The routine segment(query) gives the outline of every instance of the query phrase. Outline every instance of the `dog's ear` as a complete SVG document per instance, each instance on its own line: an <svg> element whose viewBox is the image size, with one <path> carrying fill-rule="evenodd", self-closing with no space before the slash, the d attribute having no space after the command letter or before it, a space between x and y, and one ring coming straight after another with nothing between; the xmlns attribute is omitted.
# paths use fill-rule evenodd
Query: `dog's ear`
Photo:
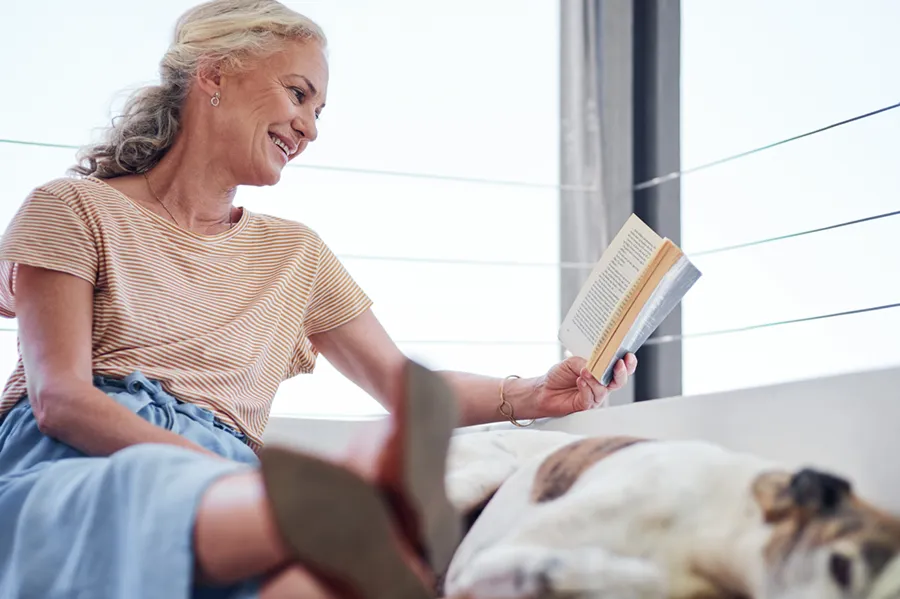
<svg viewBox="0 0 900 599"><path fill-rule="evenodd" d="M765 522L769 523L776 522L785 518L797 507L790 492L790 486L792 478L791 473L780 471L772 471L764 473L757 477L752 486L753 494L763 513Z"/></svg>
<svg viewBox="0 0 900 599"><path fill-rule="evenodd" d="M797 506L816 514L828 513L840 506L852 494L852 487L848 480L820 471L806 468L794 474L791 478L789 486L790 495Z"/></svg>
<svg viewBox="0 0 900 599"><path fill-rule="evenodd" d="M847 480L821 471L806 468L793 473L778 471L767 472L757 477L753 485L753 493L763 512L766 522L775 522L783 519L792 513L804 513L808 515L828 513L838 508L852 493L852 486Z"/></svg>

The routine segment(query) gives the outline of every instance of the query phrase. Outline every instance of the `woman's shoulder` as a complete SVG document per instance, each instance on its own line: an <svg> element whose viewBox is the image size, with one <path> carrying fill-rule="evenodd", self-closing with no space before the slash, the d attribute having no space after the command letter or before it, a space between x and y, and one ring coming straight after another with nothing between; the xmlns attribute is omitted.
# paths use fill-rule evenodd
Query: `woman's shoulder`
<svg viewBox="0 0 900 599"><path fill-rule="evenodd" d="M30 195L39 195L55 197L75 210L85 210L90 212L101 209L109 204L109 200L117 195L116 190L103 182L89 177L76 177L66 176L48 180L34 188Z"/></svg>
<svg viewBox="0 0 900 599"><path fill-rule="evenodd" d="M283 238L318 245L323 243L321 236L310 226L302 222L286 218L263 213L254 212L253 215L257 228L268 238Z"/></svg>

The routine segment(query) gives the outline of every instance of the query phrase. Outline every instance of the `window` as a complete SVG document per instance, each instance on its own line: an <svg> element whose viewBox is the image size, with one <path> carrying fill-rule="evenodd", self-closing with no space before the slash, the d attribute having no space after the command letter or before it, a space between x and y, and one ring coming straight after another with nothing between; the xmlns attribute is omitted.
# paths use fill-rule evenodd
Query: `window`
<svg viewBox="0 0 900 599"><path fill-rule="evenodd" d="M329 35L331 76L328 103L320 123L320 138L274 188L241 190L237 202L252 209L303 221L321 234L375 301L375 312L408 353L432 366L495 374L539 374L560 356L555 334L559 316L558 234L558 6L541 0L459 0L423 3L412 0L346 0L342 2L285 2L317 20ZM174 0L144 3L97 0L89 6L58 0L38 5L17 2L3 8L5 20L16 23L1 42L8 55L27 49L28 61L11 61L4 74L0 106L0 224L4 227L30 188L62 174L73 161L73 146L87 142L125 97L123 92L154 80L175 20L194 1ZM316 374L288 381L276 397L274 413L353 416L382 413L380 406L321 361ZM8 331L0 336L2 368L11 368L16 336ZM475 264L471 261L527 263L533 265ZM64 146L26 145L10 141Z"/></svg>
<svg viewBox="0 0 900 599"><path fill-rule="evenodd" d="M892 24L900 17L900 5L889 0L849 3L838 0L759 1L746 3L707 1L682 2L682 166L687 169L775 142L898 102L900 81L891 75L894 57L900 49ZM683 303L684 393L697 394L900 364L900 352L892 334L900 325L900 309L889 309L736 333L691 338L695 334L875 307L900 301L900 282L894 274L900 266L900 254L893 243L900 232L900 216L749 247L697 256L695 261L705 275ZM893 110L687 175L682 180L682 246L692 253L818 228L896 210L900 184L896 174L894 149L900 126L900 110Z"/></svg>

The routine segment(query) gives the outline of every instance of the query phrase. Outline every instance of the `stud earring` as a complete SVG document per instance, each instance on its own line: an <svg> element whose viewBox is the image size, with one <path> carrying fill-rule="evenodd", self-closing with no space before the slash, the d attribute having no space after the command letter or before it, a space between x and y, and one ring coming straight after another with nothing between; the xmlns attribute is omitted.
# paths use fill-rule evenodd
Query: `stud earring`
<svg viewBox="0 0 900 599"><path fill-rule="evenodd" d="M216 91L214 95L212 96L210 100L210 104L214 107L218 106L220 102L220 92Z"/></svg>

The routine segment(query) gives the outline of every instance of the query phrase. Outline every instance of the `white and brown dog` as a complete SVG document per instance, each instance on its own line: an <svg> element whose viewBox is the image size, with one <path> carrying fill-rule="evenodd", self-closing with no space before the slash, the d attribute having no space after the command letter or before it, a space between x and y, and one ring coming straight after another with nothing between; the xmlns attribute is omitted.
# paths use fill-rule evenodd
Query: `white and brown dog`
<svg viewBox="0 0 900 599"><path fill-rule="evenodd" d="M790 471L765 460L704 442L584 437L552 432L514 430L466 434L453 438L448 466L448 490L455 505L470 515L470 527L442 580L444 596L473 599L900 599L900 521L856 496L846 480L815 470Z"/></svg>

